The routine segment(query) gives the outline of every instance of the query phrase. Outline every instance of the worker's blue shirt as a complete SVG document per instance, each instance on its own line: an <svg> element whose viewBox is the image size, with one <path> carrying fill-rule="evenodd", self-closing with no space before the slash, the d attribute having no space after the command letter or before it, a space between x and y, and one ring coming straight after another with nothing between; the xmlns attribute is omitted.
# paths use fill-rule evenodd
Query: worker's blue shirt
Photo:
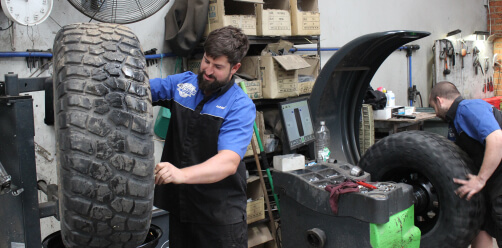
<svg viewBox="0 0 502 248"><path fill-rule="evenodd" d="M222 150L229 150L233 151L243 158L253 132L253 125L256 114L254 102L232 80L209 96L204 95L198 86L197 74L190 72L150 80L153 105L165 106L171 110L171 116L161 161L170 163L179 168L184 168L202 163L216 155ZM171 184L157 185L155 189L154 205L169 212L184 222L224 225L238 223L246 220L246 169L242 160L235 173L217 182L209 184Z"/></svg>
<svg viewBox="0 0 502 248"><path fill-rule="evenodd" d="M446 119L449 123L450 127L453 125L455 137L454 142L467 153L471 159L475 169L472 173L477 174L483 162L486 144L486 137L496 130L499 130L502 124L499 123L494 114L494 107L481 99L465 100L461 97L457 97L446 114ZM502 194L502 167L500 164L487 182L485 188L490 192L494 192L494 195Z"/></svg>
<svg viewBox="0 0 502 248"><path fill-rule="evenodd" d="M256 113L255 106L251 99L244 93L240 87L235 84L221 96L215 99L214 98L205 103L200 114L205 115L209 115L224 119L220 131L218 138L218 150L231 150L237 153L242 158L243 158L252 136L252 127ZM191 72L187 72L180 74L172 75L165 78L157 78L150 80L153 103L163 100L172 100L184 107L194 111L197 106L205 97L202 91L198 89L197 75Z"/></svg>
<svg viewBox="0 0 502 248"><path fill-rule="evenodd" d="M493 106L483 100L479 99L474 99L470 100L464 100L459 103L455 116L454 121L455 128L459 136L463 131L470 137L476 140L484 146L486 137L494 131L500 129L499 125L494 117L493 110Z"/></svg>

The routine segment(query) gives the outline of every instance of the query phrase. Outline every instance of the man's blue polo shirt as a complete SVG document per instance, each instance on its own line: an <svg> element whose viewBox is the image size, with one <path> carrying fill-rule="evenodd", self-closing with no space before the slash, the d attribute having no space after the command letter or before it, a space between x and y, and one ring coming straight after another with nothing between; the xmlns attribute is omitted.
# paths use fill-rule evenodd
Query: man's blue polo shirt
<svg viewBox="0 0 502 248"><path fill-rule="evenodd" d="M485 141L486 137L494 131L501 129L498 123L494 117L493 110L493 106L483 100L479 99L473 99L471 100L464 100L459 103L456 113L455 117L454 122L455 127L459 136L463 131L470 137L485 145Z"/></svg>

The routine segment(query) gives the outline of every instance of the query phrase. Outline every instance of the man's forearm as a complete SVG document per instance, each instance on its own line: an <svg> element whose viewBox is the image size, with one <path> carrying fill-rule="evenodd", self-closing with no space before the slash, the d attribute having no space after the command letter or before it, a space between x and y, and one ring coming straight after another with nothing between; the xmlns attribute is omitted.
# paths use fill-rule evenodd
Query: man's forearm
<svg viewBox="0 0 502 248"><path fill-rule="evenodd" d="M185 177L184 184L204 184L217 182L231 175L235 174L240 162L240 156L236 153L232 151L228 150L223 150L216 155L204 162L199 164L181 169Z"/></svg>
<svg viewBox="0 0 502 248"><path fill-rule="evenodd" d="M486 139L486 144L484 156L483 160L482 165L478 174L478 177L485 183L487 182L499 165L502 159L502 131L498 130L488 135Z"/></svg>

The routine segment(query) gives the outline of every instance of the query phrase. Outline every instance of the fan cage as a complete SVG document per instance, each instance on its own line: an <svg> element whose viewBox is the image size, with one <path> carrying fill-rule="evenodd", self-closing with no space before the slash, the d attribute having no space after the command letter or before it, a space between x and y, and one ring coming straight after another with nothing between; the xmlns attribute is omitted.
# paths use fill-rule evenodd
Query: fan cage
<svg viewBox="0 0 502 248"><path fill-rule="evenodd" d="M168 0L68 0L72 6L73 6L82 13L90 18L101 22L123 24L133 23L147 18L159 11L164 6L170 1Z"/></svg>

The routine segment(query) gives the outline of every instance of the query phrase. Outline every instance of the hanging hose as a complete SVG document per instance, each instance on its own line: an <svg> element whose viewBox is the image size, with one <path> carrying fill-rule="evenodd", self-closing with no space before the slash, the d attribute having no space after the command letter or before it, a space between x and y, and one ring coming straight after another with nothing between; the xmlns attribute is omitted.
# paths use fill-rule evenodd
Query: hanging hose
<svg viewBox="0 0 502 248"><path fill-rule="evenodd" d="M279 201L277 195L274 190L272 175L271 175L267 158L265 153L264 150L256 123L255 121L253 124L253 128L256 136L260 151L261 158L263 166L266 170L266 171L271 189L279 214L280 214L280 206ZM240 85L243 91L247 94L247 90L244 82L240 82Z"/></svg>

